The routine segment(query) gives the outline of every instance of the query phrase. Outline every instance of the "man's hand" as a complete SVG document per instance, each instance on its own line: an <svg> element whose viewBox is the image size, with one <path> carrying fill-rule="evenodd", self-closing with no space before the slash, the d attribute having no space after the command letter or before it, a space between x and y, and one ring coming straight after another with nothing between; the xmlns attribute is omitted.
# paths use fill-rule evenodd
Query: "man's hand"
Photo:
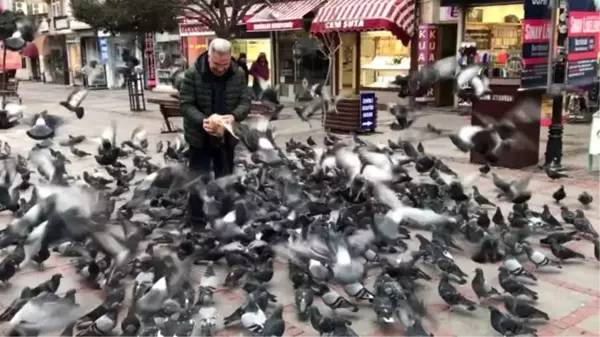
<svg viewBox="0 0 600 337"><path fill-rule="evenodd" d="M231 124L235 121L235 117L231 114L227 115L225 115L221 116L222 121L227 124Z"/></svg>
<svg viewBox="0 0 600 337"><path fill-rule="evenodd" d="M205 130L209 135L217 137L222 137L224 132L224 129L222 125L221 126L222 121L221 119L223 116L217 114L213 114L204 120L203 126Z"/></svg>

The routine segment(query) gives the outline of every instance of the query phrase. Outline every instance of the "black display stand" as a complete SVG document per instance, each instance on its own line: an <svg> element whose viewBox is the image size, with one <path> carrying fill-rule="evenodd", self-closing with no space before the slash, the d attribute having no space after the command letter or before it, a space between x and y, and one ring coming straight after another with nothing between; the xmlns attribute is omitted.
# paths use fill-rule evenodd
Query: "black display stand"
<svg viewBox="0 0 600 337"><path fill-rule="evenodd" d="M145 111L146 107L144 93L143 76L139 74L133 74L127 77L127 84L129 100L130 108L131 111Z"/></svg>

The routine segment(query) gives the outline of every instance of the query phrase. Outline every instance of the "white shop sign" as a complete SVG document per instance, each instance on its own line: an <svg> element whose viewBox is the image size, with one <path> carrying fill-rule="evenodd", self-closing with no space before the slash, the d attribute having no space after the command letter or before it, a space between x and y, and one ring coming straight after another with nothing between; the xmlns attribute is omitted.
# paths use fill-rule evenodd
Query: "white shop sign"
<svg viewBox="0 0 600 337"><path fill-rule="evenodd" d="M325 27L328 29L335 29L354 28L361 28L365 26L365 24L364 20L345 20L343 21L334 21L325 23Z"/></svg>
<svg viewBox="0 0 600 337"><path fill-rule="evenodd" d="M592 122L590 138L589 147L589 155L600 155L600 110L593 115Z"/></svg>

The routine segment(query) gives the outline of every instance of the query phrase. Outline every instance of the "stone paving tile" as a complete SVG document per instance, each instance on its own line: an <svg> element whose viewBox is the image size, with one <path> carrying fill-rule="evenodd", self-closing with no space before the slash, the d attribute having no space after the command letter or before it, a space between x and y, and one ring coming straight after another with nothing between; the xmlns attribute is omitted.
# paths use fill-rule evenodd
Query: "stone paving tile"
<svg viewBox="0 0 600 337"><path fill-rule="evenodd" d="M598 263L593 257L592 244L581 240L568 246L589 256L582 264L566 264L562 271L557 274L537 272L540 280L533 288L540 293L539 307L548 312L553 319L551 323L540 327L540 335L597 335L598 311L599 290ZM99 136L112 119L119 121L117 132L120 141L129 137L132 129L140 124L147 129L151 150L158 140L173 140L175 136L159 134L162 121L155 106L148 105L149 112L133 113L128 111L126 97L122 92L114 91L92 92L86 101L87 114L81 121L57 107L57 97L67 96L69 89L61 86L43 86L45 92L33 95L39 86L24 84L26 101L31 114L44 108L64 116L65 122L61 127L58 138L71 134L84 134L92 137ZM457 312L450 312L437 293L438 271L424 263L423 270L435 279L429 282L419 281L418 294L424 301L434 319L425 321L424 325L438 336L463 335L493 336L498 335L490 328L487 310L479 307L471 316ZM102 293L85 289L66 259L52 257L48 262L46 271L38 272L29 268L18 273L6 289L0 289L0 307L10 302L25 285L34 286L49 278L52 273L60 270L66 277L61 281L60 294L71 288L78 289L77 298L84 312L100 304ZM550 194L562 183L567 189L568 197L563 203L572 209L579 207L575 197L585 189L599 202L598 180L570 178L552 183L542 171L532 174L531 189L535 193L529 205L536 210L547 203L556 217L560 219L559 205L553 203ZM309 322L299 322L296 317L292 289L284 263L277 263L275 275L268 288L285 304L286 336L316 336ZM339 311L341 315L353 317L353 329L361 336L387 336L400 335L403 329L396 325L384 329L375 323L375 316L368 304L361 304L361 310L355 314ZM452 251L458 265L469 275L467 284L456 288L466 296L475 300L470 284L476 267L482 268L488 281L499 290L496 265L478 265L469 259L474 247L464 243L464 252ZM477 166L465 163L469 158L451 147L446 139L424 140L425 148L448 161L448 165L461 175L476 172ZM275 123L280 130L279 142L291 136L303 139L310 133L319 143L324 131L318 128L311 129L304 123L296 122L291 111L284 111L282 120ZM244 302L244 290L218 288L216 297L218 309L224 316L228 315ZM423 129L428 120L424 118L415 122L415 129L407 132L385 132L365 137L370 141L384 143L387 139L425 137ZM12 130L0 130L0 138L11 140L14 152L28 151L35 143L25 136L26 127L22 126ZM76 159L65 149L61 150L74 162L67 167L69 173L77 175L96 166L92 158ZM490 178L481 178L475 183L485 195L494 202L496 193ZM450 130L458 128L464 122L451 115L435 115L435 119ZM498 168L494 168L503 179L514 179L531 173ZM238 336L246 334L236 326L219 332L219 336ZM592 222L598 227L598 207L596 202L586 213ZM364 285L371 290L378 268L372 268ZM192 278L196 284L205 267L193 266ZM95 151L95 143L90 139L79 147L89 152ZM503 201L497 201L506 217L511 209L510 205ZM5 214L0 214L0 227L4 227L11 219ZM215 269L222 281L227 273L221 265ZM323 312L329 312L319 298L314 303ZM412 229L413 235L420 232L428 239L432 234ZM409 247L415 250L418 246L416 240L410 240ZM535 269L523 258L522 264L530 270ZM555 304L556 294L564 295ZM154 161L161 162L159 156L153 155ZM549 249L540 249L551 257ZM533 236L532 242L537 242L538 236ZM489 216L493 214L494 209L489 208ZM122 309L121 316L126 311L127 305Z"/></svg>

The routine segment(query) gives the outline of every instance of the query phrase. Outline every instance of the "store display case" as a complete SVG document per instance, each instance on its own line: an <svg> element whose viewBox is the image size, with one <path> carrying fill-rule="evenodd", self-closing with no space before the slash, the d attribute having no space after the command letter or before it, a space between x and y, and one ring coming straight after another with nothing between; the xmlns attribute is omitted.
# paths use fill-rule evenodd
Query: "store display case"
<svg viewBox="0 0 600 337"><path fill-rule="evenodd" d="M397 75L406 76L410 69L410 57L397 57L377 56L368 64L362 65L361 70L362 72L361 77L363 80L363 87L376 88L385 88L390 87L390 83L394 80Z"/></svg>

